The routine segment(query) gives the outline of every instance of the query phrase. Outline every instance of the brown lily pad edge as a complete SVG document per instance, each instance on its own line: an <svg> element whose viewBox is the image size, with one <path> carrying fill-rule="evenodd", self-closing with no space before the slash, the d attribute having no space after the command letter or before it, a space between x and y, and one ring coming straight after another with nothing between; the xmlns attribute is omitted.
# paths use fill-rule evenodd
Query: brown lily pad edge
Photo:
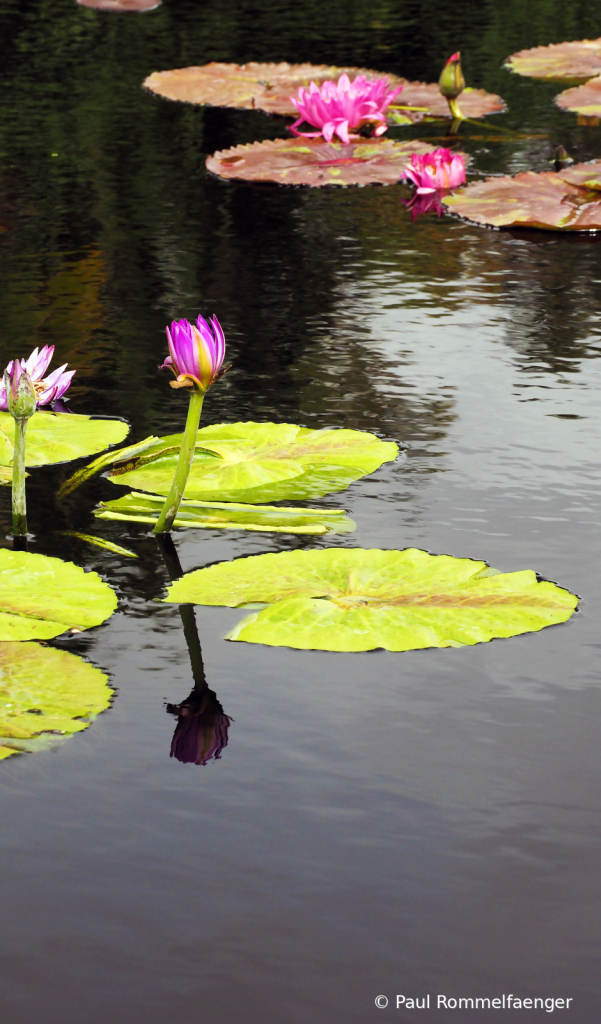
<svg viewBox="0 0 601 1024"><path fill-rule="evenodd" d="M257 110L267 114L297 118L297 112L290 98L301 86L308 87L312 80L319 85L328 80L337 81L344 72L353 80L359 73L370 79L386 77L392 89L402 84L403 90L389 110L389 124L410 124L451 117L447 101L441 94L437 84L408 81L393 74L355 67L338 67L333 65L248 63L243 65L215 62L206 65L151 73L145 80L142 86L152 93L171 100L201 105ZM476 118L506 111L506 106L502 98L479 89L466 88L461 95L460 109L466 118Z"/></svg>
<svg viewBox="0 0 601 1024"><path fill-rule="evenodd" d="M422 140L396 141L387 138L365 139L347 144L336 141L329 143L322 139L309 139L291 138L252 143L217 152L207 158L206 165L209 172L221 178L249 182L318 187L333 186L393 185L398 183L404 170L411 162L412 153L422 154L433 151L433 145ZM470 158L462 154L467 162Z"/></svg>
<svg viewBox="0 0 601 1024"><path fill-rule="evenodd" d="M601 231L601 159L575 165L559 172L521 172L514 176L499 176L472 183L444 197L442 202L447 212L473 224L496 229L533 229L549 232L566 232L593 235Z"/></svg>
<svg viewBox="0 0 601 1024"><path fill-rule="evenodd" d="M585 82L589 79L601 74L601 38L594 40L582 40L542 46L516 52L506 59L503 66L514 73L524 76L548 81L571 82Z"/></svg>
<svg viewBox="0 0 601 1024"><path fill-rule="evenodd" d="M598 119L601 115L601 75L590 79L583 85L565 90L555 97L555 102L558 107L566 111L575 113L582 118Z"/></svg>

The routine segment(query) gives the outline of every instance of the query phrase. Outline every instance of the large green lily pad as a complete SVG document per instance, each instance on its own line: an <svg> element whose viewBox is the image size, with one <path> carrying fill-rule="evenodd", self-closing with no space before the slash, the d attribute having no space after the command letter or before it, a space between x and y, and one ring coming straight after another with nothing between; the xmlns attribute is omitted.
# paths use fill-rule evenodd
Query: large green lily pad
<svg viewBox="0 0 601 1024"><path fill-rule="evenodd" d="M497 227L524 227L558 231L595 231L601 229L601 161L591 161L557 172L523 172L513 176L501 176L474 183L443 198L442 203L449 211L478 224Z"/></svg>
<svg viewBox="0 0 601 1024"><path fill-rule="evenodd" d="M60 743L73 734L87 729L97 715L108 708L113 694L105 673L73 654L33 643L12 643L0 643L0 760L20 752L34 752L48 749Z"/></svg>
<svg viewBox="0 0 601 1024"><path fill-rule="evenodd" d="M209 426L199 430L195 454L185 494L188 499L211 501L238 501L251 504L293 499L311 499L345 488L352 482L378 469L384 462L394 460L398 452L397 444L382 441L371 433L352 430L311 430L292 424L244 422ZM124 484L159 495L167 495L173 477L182 434L167 436L136 457L115 465L109 477L114 483Z"/></svg>
<svg viewBox="0 0 601 1024"><path fill-rule="evenodd" d="M381 648L391 651L469 645L537 630L567 620L577 606L577 597L550 582L539 582L533 570L504 574L487 568L483 561L432 555L418 549L394 550L333 549L296 551L255 556L217 564L185 575L170 586L166 601L235 607L261 602L269 606L243 620L227 638L275 646L338 651L364 651Z"/></svg>
<svg viewBox="0 0 601 1024"><path fill-rule="evenodd" d="M585 117L601 117L601 76L590 79L586 84L573 88L567 89L555 97L555 103L561 108Z"/></svg>
<svg viewBox="0 0 601 1024"><path fill-rule="evenodd" d="M324 65L250 62L244 65L215 62L205 65L152 73L143 83L145 88L167 99L202 105L210 105L262 111L266 113L297 118L298 112L289 97L295 96L299 87L308 87L311 80L320 85L328 80L337 81L345 72L352 81L359 73L370 79L386 77L391 89L402 84L403 90L391 108L389 120L393 123L417 123L425 119L449 117L449 108L436 83L411 82L392 74L354 67L341 67ZM462 95L462 110L466 117L474 118L506 109L502 99L479 89L466 89Z"/></svg>
<svg viewBox="0 0 601 1024"><path fill-rule="evenodd" d="M601 73L601 38L594 40L582 40L537 47L517 52L508 57L504 65L508 69L523 76L552 81L585 81Z"/></svg>
<svg viewBox="0 0 601 1024"><path fill-rule="evenodd" d="M183 500L174 523L174 527L237 529L264 532L323 535L330 533L355 532L355 523L341 510L329 510L281 507L265 505L259 506L235 503L192 501ZM164 503L164 497L132 492L112 502L102 502L94 514L99 518L155 524Z"/></svg>
<svg viewBox="0 0 601 1024"><path fill-rule="evenodd" d="M117 419L107 419L77 414L55 413L51 411L37 411L28 422L26 441L26 466L37 466L68 461L100 452L111 445L118 444L127 436L130 428L125 422ZM0 412L0 466L12 466L15 421L9 413Z"/></svg>
<svg viewBox="0 0 601 1024"><path fill-rule="evenodd" d="M116 593L94 572L87 572L72 563L44 555L0 549L0 641L16 641L51 638L71 629L80 631L99 625L111 616L117 605Z"/></svg>
<svg viewBox="0 0 601 1024"><path fill-rule="evenodd" d="M347 144L333 141L328 143L323 139L294 138L271 140L236 146L230 149L218 152L207 158L206 165L209 171L223 178L253 181L266 181L289 185L307 185L318 187L329 185L341 186L375 184L388 185L397 183L411 160L412 154L423 154L432 151L432 145L421 140L395 141L387 138L367 139Z"/></svg>

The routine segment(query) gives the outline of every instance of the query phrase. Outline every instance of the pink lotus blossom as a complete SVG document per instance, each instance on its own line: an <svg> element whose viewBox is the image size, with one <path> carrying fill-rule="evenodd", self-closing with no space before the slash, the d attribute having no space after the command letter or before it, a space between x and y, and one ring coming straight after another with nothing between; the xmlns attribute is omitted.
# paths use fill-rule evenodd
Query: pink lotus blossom
<svg viewBox="0 0 601 1024"><path fill-rule="evenodd" d="M412 164L403 171L402 178L408 178L416 185L418 194L430 193L438 190L454 188L464 183L466 179L464 158L459 154L451 154L450 149L438 148L424 155L412 154Z"/></svg>
<svg viewBox="0 0 601 1024"><path fill-rule="evenodd" d="M194 326L185 319L174 321L166 330L170 354L160 368L171 369L176 376L176 380L170 382L173 388L192 387L204 392L223 374L222 366L226 349L223 331L215 315L210 324L199 315Z"/></svg>
<svg viewBox="0 0 601 1024"><path fill-rule="evenodd" d="M32 382L36 394L37 408L44 407L62 398L70 386L72 377L76 371L66 371L67 362L44 378L46 372L54 354L54 346L44 346L41 350L36 347L28 359L17 361L22 369L27 372ZM3 381L0 385L0 410L4 411L8 409L6 390ZM5 372L12 376L13 365L14 361L10 361Z"/></svg>
<svg viewBox="0 0 601 1024"><path fill-rule="evenodd" d="M401 91L403 86L388 91L388 80L384 77L370 80L364 75L359 75L351 82L345 72L337 83L327 81L320 87L312 80L308 89L300 87L296 98L289 97L301 116L289 129L297 136L315 138L321 135L330 143L336 134L345 144L358 136L350 136L349 131L356 131L365 125L374 125L373 136L379 136L387 130L386 110ZM320 130L312 133L301 133L295 129L304 121Z"/></svg>

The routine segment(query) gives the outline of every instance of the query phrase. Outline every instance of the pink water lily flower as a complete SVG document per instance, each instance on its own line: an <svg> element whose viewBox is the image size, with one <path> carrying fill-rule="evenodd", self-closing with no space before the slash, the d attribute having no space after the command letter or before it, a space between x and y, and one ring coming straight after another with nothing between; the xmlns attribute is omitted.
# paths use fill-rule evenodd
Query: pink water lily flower
<svg viewBox="0 0 601 1024"><path fill-rule="evenodd" d="M454 188L466 182L465 164L463 156L459 154L451 154L450 149L438 148L424 155L412 154L412 163L404 171L401 177L410 179L416 186L418 194L430 193L438 190Z"/></svg>
<svg viewBox="0 0 601 1024"><path fill-rule="evenodd" d="M36 394L37 408L46 406L62 398L68 390L73 376L76 371L66 371L67 363L52 372L48 377L44 377L54 353L54 346L44 346L41 350L36 347L27 360L21 359L19 363L22 369L27 372L32 382ZM7 412L8 404L6 392L3 382L0 386L0 410ZM6 369L7 374L11 375L14 361L11 360Z"/></svg>
<svg viewBox="0 0 601 1024"><path fill-rule="evenodd" d="M387 130L386 110L401 91L402 85L389 91L387 78L369 79L364 75L358 75L352 82L344 72L337 83L328 80L320 87L312 80L308 89L299 87L297 97L289 97L301 115L290 129L296 136L315 138L321 135L330 143L336 134L342 142L348 143L358 136L349 135L365 125L374 125L372 136L379 136ZM302 133L295 129L304 122L317 128L318 132Z"/></svg>
<svg viewBox="0 0 601 1024"><path fill-rule="evenodd" d="M160 368L173 370L176 380L170 382L172 388L194 388L204 393L225 371L222 367L226 348L224 334L217 318L213 316L210 325L203 317L199 315L194 326L185 319L174 321L166 330L170 354Z"/></svg>

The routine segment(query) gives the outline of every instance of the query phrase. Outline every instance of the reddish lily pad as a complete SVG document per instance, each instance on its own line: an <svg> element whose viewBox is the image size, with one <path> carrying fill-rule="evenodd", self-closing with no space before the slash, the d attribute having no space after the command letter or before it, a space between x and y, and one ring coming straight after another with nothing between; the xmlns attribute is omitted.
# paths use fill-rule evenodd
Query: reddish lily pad
<svg viewBox="0 0 601 1024"><path fill-rule="evenodd" d="M348 144L337 142L326 143L324 139L303 139L295 138L260 142L239 146L213 154L205 162L209 171L223 178L253 181L269 181L281 184L314 186L339 185L393 184L398 182L403 171L410 162L412 154L431 152L432 145L422 141L395 142L389 139L368 139Z"/></svg>
<svg viewBox="0 0 601 1024"><path fill-rule="evenodd" d="M152 10L161 5L162 0L77 0L78 4L85 7L104 11L117 12L142 12Z"/></svg>
<svg viewBox="0 0 601 1024"><path fill-rule="evenodd" d="M566 90L555 97L556 104L561 108L586 117L601 117L601 75L589 80L586 84Z"/></svg>
<svg viewBox="0 0 601 1024"><path fill-rule="evenodd" d="M537 47L517 52L508 57L504 65L508 69L523 76L554 81L584 81L601 74L601 38L594 40L583 40Z"/></svg>
<svg viewBox="0 0 601 1024"><path fill-rule="evenodd" d="M361 68L305 64L250 63L243 65L213 62L207 65L152 73L143 83L145 88L168 99L197 104L260 110L269 114L297 117L297 111L290 99L301 85L307 87L312 80L319 85L328 80L337 81L344 72L353 80L359 73L369 78L386 77L391 88L403 84L403 91L390 111L390 123L416 123L428 117L449 117L448 103L440 94L438 85L407 81L394 75ZM506 109L500 97L478 90L466 89L461 98L461 108L466 117L477 117Z"/></svg>
<svg viewBox="0 0 601 1024"><path fill-rule="evenodd" d="M451 117L447 99L440 92L437 83L407 82L403 81L403 90L389 110L389 123L402 123L405 118L413 124L421 120L426 120ZM457 102L461 111L465 118L475 119L494 113L506 111L506 105L500 96L488 93L482 89L466 88L459 96Z"/></svg>
<svg viewBox="0 0 601 1024"><path fill-rule="evenodd" d="M324 65L250 62L244 65L213 62L207 65L152 73L143 83L144 87L168 99L197 104L232 107L242 109L259 109L269 113L297 117L297 112L290 100L300 86L308 86L312 80L319 84L328 80L337 80L345 71L353 80L358 73L372 77L382 77L378 72L350 67L340 67ZM400 84L402 80L393 75L386 75L392 87Z"/></svg>
<svg viewBox="0 0 601 1024"><path fill-rule="evenodd" d="M601 229L601 160L585 164L580 164L560 172L525 172L515 175L490 178L470 185L442 199L449 211L478 224L496 227L523 227L567 231L595 231Z"/></svg>

